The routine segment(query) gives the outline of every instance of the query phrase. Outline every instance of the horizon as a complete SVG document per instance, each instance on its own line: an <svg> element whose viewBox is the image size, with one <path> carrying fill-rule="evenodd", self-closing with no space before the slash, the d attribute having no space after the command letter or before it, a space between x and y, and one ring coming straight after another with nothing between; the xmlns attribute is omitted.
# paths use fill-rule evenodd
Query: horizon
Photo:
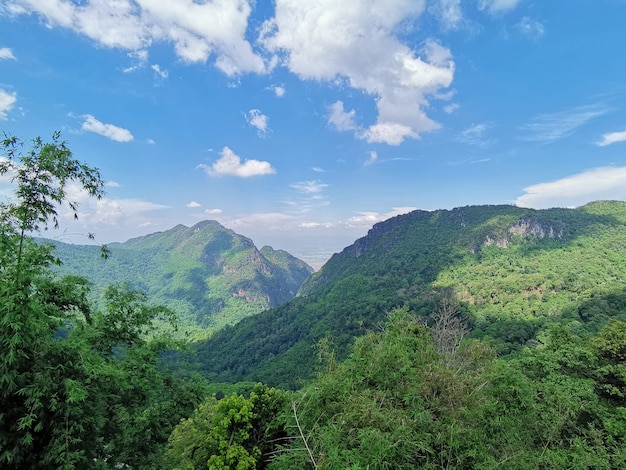
<svg viewBox="0 0 626 470"><path fill-rule="evenodd" d="M619 60L626 38L624 2L580 0L575 6L528 0L334 0L255 2L248 1L128 0L95 2L60 0L5 0L0 7L0 131L27 141L39 135L45 142L58 130L76 158L100 169L107 182L107 195L102 201L91 201L75 186L68 195L80 203L79 220L71 223L69 214L61 213L61 236L75 243L85 243L87 233L96 233L95 243L111 243L212 219L261 245L285 250L310 264L330 257L363 236L376 223L413 210L436 210L473 205L504 204L535 208L576 207L600 199L626 200L626 63ZM0 178L0 200L12 197L7 176Z"/></svg>

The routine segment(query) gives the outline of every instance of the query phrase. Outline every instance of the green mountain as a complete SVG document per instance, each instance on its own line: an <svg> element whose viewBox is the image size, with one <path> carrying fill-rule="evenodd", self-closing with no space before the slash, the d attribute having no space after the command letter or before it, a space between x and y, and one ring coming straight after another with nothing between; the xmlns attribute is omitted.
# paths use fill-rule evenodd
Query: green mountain
<svg viewBox="0 0 626 470"><path fill-rule="evenodd" d="M152 301L166 305L175 311L184 330L204 334L281 304L293 298L303 282L314 271L307 264L284 251L265 246L258 251L250 239L237 234L214 221L203 221L191 227L179 225L169 230L109 245L110 257L105 260L100 257L100 248L95 246L66 244L53 241L63 265L59 268L62 274L77 274L85 277L95 284L93 291L97 296L111 283L129 282L131 287L145 292Z"/></svg>
<svg viewBox="0 0 626 470"><path fill-rule="evenodd" d="M217 381L259 380L272 385L295 388L308 380L315 369L316 357L315 343L328 336L339 358L345 357L353 340L382 324L386 313L398 306L406 306L425 321L442 305L442 299L453 297L455 313L464 320L472 336L484 339L501 354L509 354L537 344L554 323L566 324L577 333L597 332L611 316L626 321L626 203L601 201L575 209L532 210L510 206L477 206L427 212L418 210L375 225L367 235L331 258L325 266L305 282L298 297L285 304L220 331L211 338L196 345L202 368L207 376Z"/></svg>

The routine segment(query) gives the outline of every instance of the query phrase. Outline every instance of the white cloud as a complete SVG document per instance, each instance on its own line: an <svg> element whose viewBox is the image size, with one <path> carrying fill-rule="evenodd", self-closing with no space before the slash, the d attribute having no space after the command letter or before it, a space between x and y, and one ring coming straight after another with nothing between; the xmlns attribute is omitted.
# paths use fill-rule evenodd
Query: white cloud
<svg viewBox="0 0 626 470"><path fill-rule="evenodd" d="M324 225L318 222L304 222L297 225L299 226L297 227L307 229L312 229L319 228L323 226Z"/></svg>
<svg viewBox="0 0 626 470"><path fill-rule="evenodd" d="M245 114L246 121L252 126L256 128L260 137L264 137L268 131L268 124L269 118L265 115L258 109L252 109Z"/></svg>
<svg viewBox="0 0 626 470"><path fill-rule="evenodd" d="M126 54L134 63L134 65L128 67L121 70L125 73L131 73L141 69L145 67L148 61L148 57L149 53L146 49L140 49L142 50L131 51Z"/></svg>
<svg viewBox="0 0 626 470"><path fill-rule="evenodd" d="M320 167L312 167L311 170L318 173L324 173L327 171Z"/></svg>
<svg viewBox="0 0 626 470"><path fill-rule="evenodd" d="M601 167L558 180L534 185L524 188L524 194L516 199L515 205L522 207L530 207L538 209L554 207L566 207L579 206L595 200L605 199L622 200L626 197L626 167Z"/></svg>
<svg viewBox="0 0 626 470"><path fill-rule="evenodd" d="M269 162L254 160L246 160L242 163L241 158L237 155L228 147L224 147L220 154L222 157L211 165L200 164L197 168L202 168L208 175L213 176L230 175L247 178L247 177L270 174L274 174L276 172Z"/></svg>
<svg viewBox="0 0 626 470"><path fill-rule="evenodd" d="M490 13L501 13L509 11L514 9L522 0L478 0L478 10L486 10Z"/></svg>
<svg viewBox="0 0 626 470"><path fill-rule="evenodd" d="M247 228L253 228L257 230L263 229L268 230L284 230L292 227L293 223L293 217L287 214L275 212L269 213L255 213L236 218L228 219L222 219L220 222L226 227L235 230L239 230Z"/></svg>
<svg viewBox="0 0 626 470"><path fill-rule="evenodd" d="M542 23L527 16L525 16L516 26L519 31L524 35L536 41L540 39L544 35L545 31L544 25Z"/></svg>
<svg viewBox="0 0 626 470"><path fill-rule="evenodd" d="M364 164L366 166L368 166L375 163L378 159L378 155L376 151L370 151L370 155L368 159Z"/></svg>
<svg viewBox="0 0 626 470"><path fill-rule="evenodd" d="M492 143L492 140L487 138L485 135L488 130L490 126L485 123L473 125L461 132L458 140L463 143L471 145L486 146Z"/></svg>
<svg viewBox="0 0 626 470"><path fill-rule="evenodd" d="M162 79L167 79L169 74L167 70L163 70L158 64L153 64L152 66L151 64L151 68L156 74L156 75Z"/></svg>
<svg viewBox="0 0 626 470"><path fill-rule="evenodd" d="M437 16L444 30L451 30L456 29L463 23L463 14L461 8L461 0L438 0L431 5L430 10L432 12Z"/></svg>
<svg viewBox="0 0 626 470"><path fill-rule="evenodd" d="M364 132L357 132L358 137L374 142L398 144L406 138L418 138L420 133L431 131L440 126L424 113L428 105L427 96L447 87L453 82L454 66L449 50L432 40L426 39L421 50L415 51L394 36L398 27L419 17L424 12L424 0L391 0L384 2L373 0L363 0L356 9L353 0L276 0L276 17L265 23L261 41L269 51L276 53L290 70L301 78L328 81L333 83L342 82L353 88L365 91L375 99L378 113L376 123Z"/></svg>
<svg viewBox="0 0 626 470"><path fill-rule="evenodd" d="M207 209L203 212L206 214L209 215L218 215L222 214L223 210L218 208L214 208L212 209Z"/></svg>
<svg viewBox="0 0 626 470"><path fill-rule="evenodd" d="M248 26L248 18L251 12L251 3L246 0L217 0L200 2L192 0L163 1L159 0L126 0L81 2L77 4L69 0L11 0L10 11L14 14L35 13L43 17L50 27L63 27L84 35L106 47L115 47L134 51L146 49L155 42L172 42L178 57L189 62L206 62L210 56L215 56L215 66L230 76L248 72L262 73L266 68L262 58L256 54L245 37Z"/></svg>
<svg viewBox="0 0 626 470"><path fill-rule="evenodd" d="M546 143L550 143L572 135L577 129L585 124L589 121L604 114L609 111L606 107L599 105L586 105L577 107L561 112L540 115L534 118L528 123L519 128L527 134L522 138L525 140Z"/></svg>
<svg viewBox="0 0 626 470"><path fill-rule="evenodd" d="M269 88L274 92L274 94L278 97L282 97L285 95L286 91L285 87L281 85L274 85Z"/></svg>
<svg viewBox="0 0 626 470"><path fill-rule="evenodd" d="M7 120L7 112L11 110L13 106L17 99L16 94L14 93L9 93L2 89L0 89L0 120Z"/></svg>
<svg viewBox="0 0 626 470"><path fill-rule="evenodd" d="M322 192L329 185L317 180L313 181L304 181L291 184L290 187L300 192L307 194L314 194Z"/></svg>
<svg viewBox="0 0 626 470"><path fill-rule="evenodd" d="M361 212L345 221L344 225L351 228L360 227L369 227L377 223L399 215L405 214L418 209L414 207L394 207L391 211L384 214L381 214L377 212Z"/></svg>
<svg viewBox="0 0 626 470"><path fill-rule="evenodd" d="M115 224L121 219L135 216L145 212L164 209L168 208L168 206L140 200L136 199L116 199L104 198L95 202L96 211L88 215L88 219L98 223L111 224ZM81 208L81 218L85 221L85 214Z"/></svg>
<svg viewBox="0 0 626 470"><path fill-rule="evenodd" d="M337 101L329 107L330 113L328 120L329 123L334 125L337 130L342 131L355 130L357 127L354 121L355 114L355 110L353 110L346 112L344 108L344 103L341 101Z"/></svg>
<svg viewBox="0 0 626 470"><path fill-rule="evenodd" d="M359 134L359 137L364 139L371 143L386 143L390 145L398 145L402 143L406 137L418 138L418 135L408 126L402 124L386 122L382 122L371 126L366 130Z"/></svg>
<svg viewBox="0 0 626 470"><path fill-rule="evenodd" d="M6 48L0 48L0 60L5 59L9 59L16 60L16 59L11 50L12 49Z"/></svg>
<svg viewBox="0 0 626 470"><path fill-rule="evenodd" d="M329 185L319 180L309 180L307 181L302 181L290 184L289 187L301 194L291 199L282 200L282 203L287 206L287 213L295 216L309 213L314 210L330 205L328 196L324 192Z"/></svg>
<svg viewBox="0 0 626 470"><path fill-rule="evenodd" d="M93 132L118 142L127 142L132 141L134 137L129 130L110 124L106 124L101 122L91 115L84 115L85 120L82 125L82 130Z"/></svg>
<svg viewBox="0 0 626 470"><path fill-rule="evenodd" d="M202 206L201 204L197 202L192 200L187 205L186 203L186 207L191 208L197 208Z"/></svg>
<svg viewBox="0 0 626 470"><path fill-rule="evenodd" d="M92 232L98 236L98 241L102 240L103 233L105 239L123 241L118 238L129 233L137 233L137 229L142 225L147 226L154 216L154 211L168 210L168 206L138 199L130 199L106 197L99 200L92 198L78 183L70 183L66 189L67 200L78 203L78 220L74 221L74 212L65 206L59 209L59 215L61 239L73 240L80 243L87 242L86 234ZM106 187L116 187L115 183L109 182Z"/></svg>
<svg viewBox="0 0 626 470"><path fill-rule="evenodd" d="M451 114L457 109L461 106L456 103L452 103L450 104L445 106L443 109L447 114Z"/></svg>
<svg viewBox="0 0 626 470"><path fill-rule="evenodd" d="M626 141L626 131L607 133L602 136L602 140L596 143L599 146L605 146L620 142Z"/></svg>

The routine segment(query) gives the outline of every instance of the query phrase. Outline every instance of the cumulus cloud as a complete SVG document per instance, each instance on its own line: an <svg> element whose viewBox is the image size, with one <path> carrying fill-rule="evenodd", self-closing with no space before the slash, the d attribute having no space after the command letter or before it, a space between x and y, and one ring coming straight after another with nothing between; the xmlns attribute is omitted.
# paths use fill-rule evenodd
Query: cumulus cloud
<svg viewBox="0 0 626 470"><path fill-rule="evenodd" d="M230 76L248 72L262 72L267 68L262 58L254 52L251 45L245 37L248 26L248 18L251 12L251 3L246 0L218 0L199 2L192 0L165 1L159 0L130 0L75 2L68 0L9 0L7 10L16 15L34 13L40 15L50 27L58 26L69 29L86 36L103 46L120 48L134 51L146 49L155 42L172 42L177 54L182 60L190 62L206 62L211 56L215 58L215 66Z"/></svg>
<svg viewBox="0 0 626 470"><path fill-rule="evenodd" d="M519 128L526 134L523 137L524 140L546 143L550 143L562 139L571 135L579 128L591 120L608 112L607 108L601 105L586 105L555 113L543 114L535 117L528 123Z"/></svg>
<svg viewBox="0 0 626 470"><path fill-rule="evenodd" d="M360 133L359 136L371 143L386 143L390 145L400 145L406 137L416 138L420 137L409 126L397 123L387 122L383 122L371 126L366 130Z"/></svg>
<svg viewBox="0 0 626 470"><path fill-rule="evenodd" d="M202 206L201 204L197 202L192 200L186 206L186 207L191 208L197 208Z"/></svg>
<svg viewBox="0 0 626 470"><path fill-rule="evenodd" d="M389 218L408 213L417 209L414 207L394 207L391 211L383 214L376 212L369 211L361 212L354 216L346 220L343 224L348 227L352 228L359 227L369 227L379 222L389 219Z"/></svg>
<svg viewBox="0 0 626 470"><path fill-rule="evenodd" d="M7 48L0 48L0 60L7 59L17 60L13 54L11 49Z"/></svg>
<svg viewBox="0 0 626 470"><path fill-rule="evenodd" d="M353 130L357 128L354 120L355 114L355 110L345 111L344 107L344 103L341 101L337 101L329 107L330 114L328 120L329 123L333 125L336 129L340 131L344 131Z"/></svg>
<svg viewBox="0 0 626 470"><path fill-rule="evenodd" d="M626 141L626 131L621 131L617 132L607 133L602 136L602 140L596 143L599 146L605 146L620 142Z"/></svg>
<svg viewBox="0 0 626 470"><path fill-rule="evenodd" d="M128 142L133 140L134 138L130 131L124 128L119 127L112 124L107 124L103 123L91 115L84 115L85 120L82 125L82 130L92 132L118 142Z"/></svg>
<svg viewBox="0 0 626 470"><path fill-rule="evenodd" d="M602 199L623 200L626 196L626 167L600 167L551 182L541 183L524 188L524 194L517 199L515 205L522 207L529 207L539 209L555 207L573 207L583 205L589 202Z"/></svg>
<svg viewBox="0 0 626 470"><path fill-rule="evenodd" d="M0 120L7 120L7 112L12 109L15 102L16 102L17 98L15 93L9 93L2 89L0 89Z"/></svg>
<svg viewBox="0 0 626 470"><path fill-rule="evenodd" d="M522 0L478 0L478 10L485 10L492 14L497 13L501 13L509 11L514 9Z"/></svg>
<svg viewBox="0 0 626 470"><path fill-rule="evenodd" d="M252 126L256 128L259 136L262 137L266 136L269 129L268 124L269 118L265 115L258 109L252 109L245 114L246 121Z"/></svg>
<svg viewBox="0 0 626 470"><path fill-rule="evenodd" d="M449 86L454 76L454 64L448 49L428 38L420 50L414 50L399 40L394 34L400 24L417 18L424 12L424 1L392 0L383 3L375 0L363 0L359 8L355 8L353 0L320 0L303 2L298 0L277 0L275 17L265 23L261 40L265 47L279 56L282 63L301 78L343 83L350 87L364 91L375 99L378 113L375 123L357 136L370 142L382 142L394 145L400 143L406 138L418 138L420 133L431 131L440 126L424 113L428 105L427 96Z"/></svg>
<svg viewBox="0 0 626 470"><path fill-rule="evenodd" d="M231 175L245 178L253 176L272 174L276 172L269 162L261 161L252 159L242 162L240 157L233 152L229 147L224 147L220 154L222 156L211 165L201 164L197 167L202 169L210 176L214 176Z"/></svg>

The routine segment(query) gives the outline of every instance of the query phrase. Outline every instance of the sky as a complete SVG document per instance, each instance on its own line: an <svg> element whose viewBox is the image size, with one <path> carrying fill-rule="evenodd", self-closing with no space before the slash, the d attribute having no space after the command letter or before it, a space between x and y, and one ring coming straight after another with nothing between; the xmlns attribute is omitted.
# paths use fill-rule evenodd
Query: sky
<svg viewBox="0 0 626 470"><path fill-rule="evenodd" d="M61 0L0 0L0 131L27 141L37 136L47 141L58 130L77 159L99 168L106 182L106 198L92 202L75 186L69 193L80 205L78 222L70 222L68 211L62 210L62 229L45 235L72 243L88 243L86 233L95 233L97 243L109 243L210 219L252 239L256 245L285 249L318 268L332 255L366 234L374 223L415 209L432 210L479 204L511 204L531 208L575 207L597 199L626 200L626 1L618 0ZM10 198L11 185L6 174L0 181L0 198Z"/></svg>

